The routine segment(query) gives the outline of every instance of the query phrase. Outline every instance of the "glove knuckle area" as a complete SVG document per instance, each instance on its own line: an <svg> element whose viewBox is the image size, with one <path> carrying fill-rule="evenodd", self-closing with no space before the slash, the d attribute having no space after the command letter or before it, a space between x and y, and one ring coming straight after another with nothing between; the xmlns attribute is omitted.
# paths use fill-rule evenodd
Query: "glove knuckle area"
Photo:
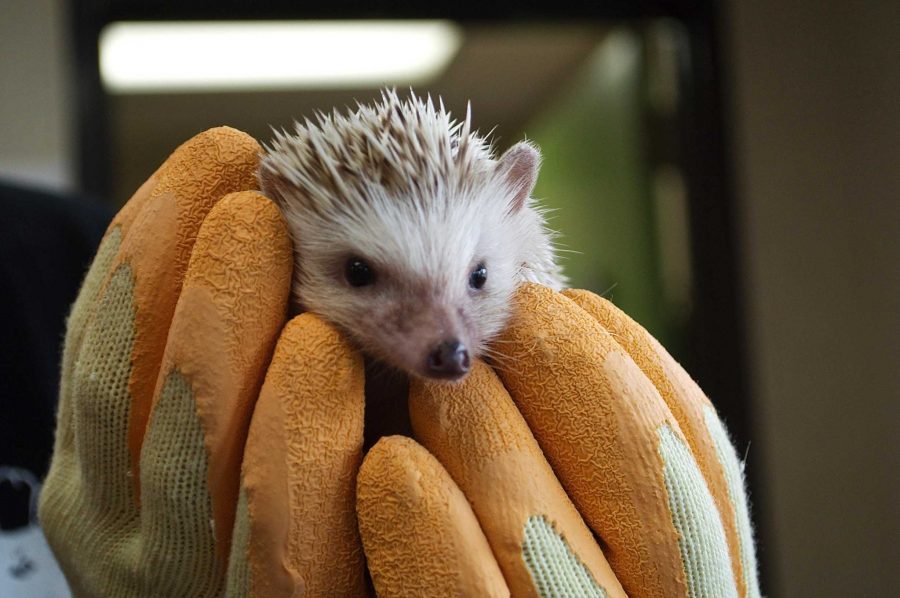
<svg viewBox="0 0 900 598"><path fill-rule="evenodd" d="M357 482L357 509L360 531L375 589L379 596L508 596L509 592L487 542L466 498L437 460L411 438L394 436L381 439L369 452L360 469Z"/></svg>

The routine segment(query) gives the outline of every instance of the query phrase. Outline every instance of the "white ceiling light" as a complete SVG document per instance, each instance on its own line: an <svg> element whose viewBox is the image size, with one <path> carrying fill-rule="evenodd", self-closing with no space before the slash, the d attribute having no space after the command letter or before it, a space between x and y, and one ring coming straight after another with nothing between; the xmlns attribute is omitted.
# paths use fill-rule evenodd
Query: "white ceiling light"
<svg viewBox="0 0 900 598"><path fill-rule="evenodd" d="M458 27L447 21L316 21L274 22L118 22L105 27L100 36L100 64L103 83L108 90L118 93L141 93L209 90L246 90L376 86L384 84L415 84L427 82L445 68L461 45L461 34Z"/></svg>

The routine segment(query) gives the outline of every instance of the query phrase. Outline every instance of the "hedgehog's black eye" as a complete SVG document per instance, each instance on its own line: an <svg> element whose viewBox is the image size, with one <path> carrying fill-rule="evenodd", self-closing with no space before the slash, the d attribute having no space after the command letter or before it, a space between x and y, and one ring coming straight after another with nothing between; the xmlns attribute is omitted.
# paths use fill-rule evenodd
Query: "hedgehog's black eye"
<svg viewBox="0 0 900 598"><path fill-rule="evenodd" d="M364 260L357 258L350 258L347 262L345 268L345 276L349 284L354 287L360 287L369 285L373 283L375 279L375 275L374 271Z"/></svg>
<svg viewBox="0 0 900 598"><path fill-rule="evenodd" d="M481 289L487 281L487 270L484 263L479 263L470 274L469 279L469 286L474 289Z"/></svg>

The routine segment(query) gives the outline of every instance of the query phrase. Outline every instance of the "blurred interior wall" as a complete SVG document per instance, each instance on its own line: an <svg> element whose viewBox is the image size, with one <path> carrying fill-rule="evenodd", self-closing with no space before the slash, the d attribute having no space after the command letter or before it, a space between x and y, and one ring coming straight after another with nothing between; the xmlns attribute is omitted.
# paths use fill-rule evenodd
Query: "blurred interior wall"
<svg viewBox="0 0 900 598"><path fill-rule="evenodd" d="M72 127L75 114L73 87L69 78L70 68L69 32L65 0L3 0L0 10L0 178L57 189L68 189L74 186L75 169L73 156Z"/></svg>
<svg viewBox="0 0 900 598"><path fill-rule="evenodd" d="M900 586L900 362L900 64L900 6L895 2L732 1L726 13L724 30L731 60L725 74L730 86L734 158L756 403L756 444L750 448L750 459L764 459L763 490L770 532L763 561L773 564L772 596L894 596Z"/></svg>
<svg viewBox="0 0 900 598"><path fill-rule="evenodd" d="M610 31L574 76L564 84L550 103L526 125L525 134L540 147L543 158L541 169L534 195L549 209L549 225L561 232L558 239L564 270L573 287L589 289L610 299L649 330L671 350L670 332L660 298L662 294L648 174L644 146L641 39L633 29L621 28Z"/></svg>

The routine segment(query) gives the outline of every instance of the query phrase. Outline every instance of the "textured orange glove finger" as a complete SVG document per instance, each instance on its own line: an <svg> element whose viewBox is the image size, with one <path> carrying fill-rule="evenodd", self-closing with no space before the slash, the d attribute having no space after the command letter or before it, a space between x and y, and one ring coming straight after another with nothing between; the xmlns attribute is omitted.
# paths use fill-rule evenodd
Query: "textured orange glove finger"
<svg viewBox="0 0 900 598"><path fill-rule="evenodd" d="M276 339L284 323L291 277L291 248L281 214L272 202L255 192L241 192L224 197L209 214L200 230L172 321L141 456L141 500L144 516L159 516L158 527L175 536L195 518L196 505L187 500L173 504L170 498L173 489L190 482L197 485L197 499L208 491L218 559L226 563L237 501L240 469L249 423ZM184 463L193 467L207 467L205 480L173 473L171 455L179 450L173 443L182 440L183 435L171 432L197 415L207 463ZM164 502L166 508L157 510L143 503L151 499ZM186 449L184 459L197 458L197 453Z"/></svg>
<svg viewBox="0 0 900 598"><path fill-rule="evenodd" d="M365 563L356 523L355 504L355 476L362 458L364 394L362 357L333 328L309 313L294 318L282 332L253 416L244 459L241 492L228 588L236 595L268 597L285 596L366 595Z"/></svg>
<svg viewBox="0 0 900 598"><path fill-rule="evenodd" d="M510 596L502 574L466 498L438 461L414 440L399 436L383 437L366 455L357 479L357 509L360 531L370 572L377 594L382 597L409 596Z"/></svg>
<svg viewBox="0 0 900 598"><path fill-rule="evenodd" d="M495 373L484 362L477 362L472 372L462 383L452 385L416 380L411 384L410 412L416 438L444 465L470 502L514 596L547 596L569 591L586 596L624 597L625 593L587 527L556 478L528 427Z"/></svg>
<svg viewBox="0 0 900 598"><path fill-rule="evenodd" d="M562 293L571 299L600 323L632 358L657 389L678 423L708 485L720 514L725 531L735 577L741 582L738 589L745 595L756 596L760 594L756 573L757 567L749 511L743 496L743 483L741 467L733 446L711 402L696 383L653 336L609 301L583 290L567 290Z"/></svg>
<svg viewBox="0 0 900 598"><path fill-rule="evenodd" d="M515 316L499 340L505 354L499 374L567 492L592 531L601 539L606 557L626 592L633 596L743 595L743 578L735 575L722 521L680 426L655 386L609 332L597 320L567 297L536 285L523 285L517 294Z"/></svg>

